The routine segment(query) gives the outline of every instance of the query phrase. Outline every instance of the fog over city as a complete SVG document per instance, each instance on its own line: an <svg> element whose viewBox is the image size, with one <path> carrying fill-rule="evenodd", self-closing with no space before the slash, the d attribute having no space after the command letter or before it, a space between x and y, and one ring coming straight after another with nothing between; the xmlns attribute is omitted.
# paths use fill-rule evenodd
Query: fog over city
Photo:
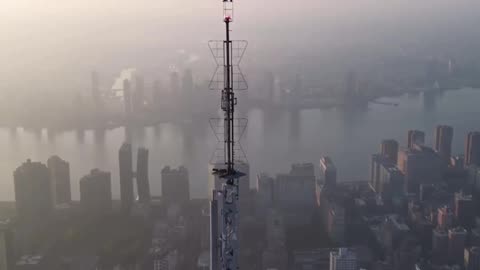
<svg viewBox="0 0 480 270"><path fill-rule="evenodd" d="M478 0L426 0L422 1L340 0L156 0L3 0L0 4L0 248L0 270L409 270L480 270L480 3Z"/></svg>

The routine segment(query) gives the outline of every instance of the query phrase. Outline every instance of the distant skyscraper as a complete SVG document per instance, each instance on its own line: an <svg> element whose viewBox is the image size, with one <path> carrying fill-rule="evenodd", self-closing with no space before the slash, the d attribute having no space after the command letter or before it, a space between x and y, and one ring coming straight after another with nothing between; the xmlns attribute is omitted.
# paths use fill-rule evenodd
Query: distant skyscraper
<svg viewBox="0 0 480 270"><path fill-rule="evenodd" d="M50 183L50 174L48 168L43 164L39 162L32 162L29 159L14 171L15 199L18 219L22 222L31 222L34 224L39 221L44 220L52 213L53 207Z"/></svg>
<svg viewBox="0 0 480 270"><path fill-rule="evenodd" d="M470 229L475 225L475 205L472 196L463 194L463 192L455 193L454 200L454 211L455 217L457 224L465 228Z"/></svg>
<svg viewBox="0 0 480 270"><path fill-rule="evenodd" d="M15 269L14 234L13 229L13 225L8 221L0 221L0 270L13 270Z"/></svg>
<svg viewBox="0 0 480 270"><path fill-rule="evenodd" d="M47 165L50 172L50 186L52 190L52 200L55 206L56 204L69 203L71 200L70 174L69 163L63 160L57 156L51 156L47 161Z"/></svg>
<svg viewBox="0 0 480 270"><path fill-rule="evenodd" d="M468 248L465 248L464 255L464 264L465 270L476 270L480 269L480 247L472 247Z"/></svg>
<svg viewBox="0 0 480 270"><path fill-rule="evenodd" d="M357 256L355 252L346 248L339 248L339 250L330 253L330 270L358 270L357 261Z"/></svg>
<svg viewBox="0 0 480 270"><path fill-rule="evenodd" d="M111 176L109 172L104 172L97 169L93 169L89 174L85 176L80 179L80 203L82 208L86 213L91 214L103 214L112 210Z"/></svg>
<svg viewBox="0 0 480 270"><path fill-rule="evenodd" d="M124 102L125 118L128 120L132 113L132 97L131 88L129 80L125 79L123 82L123 96Z"/></svg>
<svg viewBox="0 0 480 270"><path fill-rule="evenodd" d="M181 166L177 169L171 169L168 165L162 169L162 180L161 184L162 188L162 196L166 202L171 203L177 203L181 204L189 200L190 198L189 176L188 171L185 167Z"/></svg>
<svg viewBox="0 0 480 270"><path fill-rule="evenodd" d="M370 181L369 181L372 188L376 191L380 189L380 174L381 166L390 162L391 161L384 156L385 155L379 154L374 154L371 159L370 168Z"/></svg>
<svg viewBox="0 0 480 270"><path fill-rule="evenodd" d="M126 214L130 214L134 199L134 190L132 162L132 148L130 144L124 143L121 147L119 151L120 186L120 190L121 208L122 212Z"/></svg>
<svg viewBox="0 0 480 270"><path fill-rule="evenodd" d="M135 78L135 91L133 95L132 106L133 104L133 111L138 113L142 111L144 107L145 97L144 80L143 76L139 75L138 74Z"/></svg>
<svg viewBox="0 0 480 270"><path fill-rule="evenodd" d="M407 144L408 148L413 148L414 144L416 144L423 145L425 142L425 134L423 131L415 130L409 130L408 133L408 139Z"/></svg>
<svg viewBox="0 0 480 270"><path fill-rule="evenodd" d="M399 147L399 145L397 141L392 139L387 139L389 140L383 140L381 144L381 154L385 156L387 158L392 162L396 164L397 163L397 159Z"/></svg>
<svg viewBox="0 0 480 270"><path fill-rule="evenodd" d="M450 160L453 136L453 128L449 126L441 125L440 125L436 127L435 134L435 143L434 148L443 159L448 162Z"/></svg>
<svg viewBox="0 0 480 270"><path fill-rule="evenodd" d="M389 162L380 164L379 177L375 190L378 194L382 194L385 199L389 198L401 196L404 194L405 178L403 173L393 164Z"/></svg>
<svg viewBox="0 0 480 270"><path fill-rule="evenodd" d="M320 159L320 167L325 185L328 187L335 187L337 182L337 171L335 166L332 161L329 157L325 156Z"/></svg>
<svg viewBox="0 0 480 270"><path fill-rule="evenodd" d="M469 132L467 138L466 142L465 157L465 164L468 165L473 165L480 166L480 132Z"/></svg>
<svg viewBox="0 0 480 270"><path fill-rule="evenodd" d="M137 154L137 169L136 173L137 187L139 201L147 203L151 202L150 188L148 174L148 157L149 153L148 149L144 148L139 148Z"/></svg>
<svg viewBox="0 0 480 270"><path fill-rule="evenodd" d="M259 205L265 208L265 209L273 205L274 199L274 178L266 174L261 174L257 176L257 196L259 200Z"/></svg>
<svg viewBox="0 0 480 270"><path fill-rule="evenodd" d="M461 265L463 264L464 260L464 251L466 243L467 233L467 232L464 228L459 227L452 229L448 230L449 245L448 246L449 259L450 263Z"/></svg>

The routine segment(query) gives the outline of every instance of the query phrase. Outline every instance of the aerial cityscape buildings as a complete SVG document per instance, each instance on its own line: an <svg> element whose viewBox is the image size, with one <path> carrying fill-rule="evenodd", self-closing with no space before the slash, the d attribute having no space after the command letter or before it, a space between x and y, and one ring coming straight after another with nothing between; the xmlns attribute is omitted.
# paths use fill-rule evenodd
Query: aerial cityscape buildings
<svg viewBox="0 0 480 270"><path fill-rule="evenodd" d="M118 154L119 160L120 189L121 207L123 212L128 215L130 212L133 205L134 197L134 186L133 177L134 175L132 166L132 148L131 144L124 143L121 147Z"/></svg>
<svg viewBox="0 0 480 270"><path fill-rule="evenodd" d="M111 176L109 172L104 172L98 169L93 169L89 174L80 179L79 186L80 184L80 202L82 209L85 213L97 215L104 215L109 213L112 209L112 201L111 180Z"/></svg>
<svg viewBox="0 0 480 270"><path fill-rule="evenodd" d="M47 165L50 172L50 185L52 189L52 197L54 205L68 203L71 201L70 173L69 163L63 160L57 156L51 156L47 161Z"/></svg>

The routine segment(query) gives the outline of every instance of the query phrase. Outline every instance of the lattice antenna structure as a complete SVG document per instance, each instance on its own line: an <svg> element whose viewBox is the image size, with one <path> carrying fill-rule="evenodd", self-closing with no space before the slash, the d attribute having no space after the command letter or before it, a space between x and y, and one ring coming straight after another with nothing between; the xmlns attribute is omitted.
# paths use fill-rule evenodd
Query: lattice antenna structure
<svg viewBox="0 0 480 270"><path fill-rule="evenodd" d="M212 157L211 161L215 166L212 172L214 176L222 181L221 189L213 191L211 221L211 270L238 270L239 246L238 242L239 218L239 178L245 175L235 169L235 163L247 160L240 144L240 139L244 132L247 125L247 119L235 119L235 107L237 103L235 91L246 90L248 86L239 65L248 44L246 41L231 41L230 36L230 26L233 21L233 0L223 0L223 21L225 25L225 40L214 40L209 42L209 47L217 65L217 67L209 85L211 90L221 90L221 109L224 115L222 119L211 119L210 124L219 142Z"/></svg>

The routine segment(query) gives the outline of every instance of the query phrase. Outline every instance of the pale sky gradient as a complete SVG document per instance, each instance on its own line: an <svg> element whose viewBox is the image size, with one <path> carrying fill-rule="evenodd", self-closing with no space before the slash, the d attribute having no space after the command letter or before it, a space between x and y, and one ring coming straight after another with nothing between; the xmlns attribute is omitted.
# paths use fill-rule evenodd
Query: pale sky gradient
<svg viewBox="0 0 480 270"><path fill-rule="evenodd" d="M222 38L222 4L220 0L59 0L3 0L0 7L0 58L5 63L0 66L1 81L0 91L5 88L29 88L32 84L44 87L57 84L50 78L63 78L75 88L81 83L81 74L87 74L93 69L113 73L130 66L155 69L173 64L171 58L180 48L199 56L207 52L205 41ZM236 38L250 40L251 57L267 57L261 64L268 67L268 53L294 58L309 50L330 55L348 52L363 46L374 51L402 50L409 46L415 47L426 42L442 45L443 41L453 40L480 39L478 30L480 1L474 0L320 0L237 0L235 6L236 21L233 27Z"/></svg>

